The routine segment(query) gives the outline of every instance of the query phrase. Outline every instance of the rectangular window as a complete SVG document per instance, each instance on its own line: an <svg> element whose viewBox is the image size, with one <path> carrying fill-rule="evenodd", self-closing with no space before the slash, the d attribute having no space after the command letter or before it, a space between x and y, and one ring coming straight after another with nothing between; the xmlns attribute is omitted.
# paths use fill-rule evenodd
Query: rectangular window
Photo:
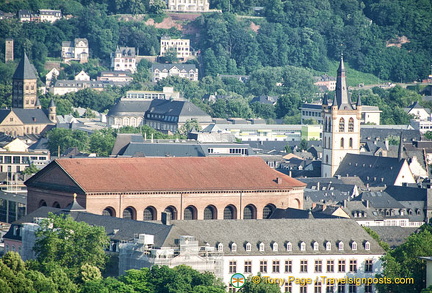
<svg viewBox="0 0 432 293"><path fill-rule="evenodd" d="M373 290L372 285L365 285L365 293L373 293Z"/></svg>
<svg viewBox="0 0 432 293"><path fill-rule="evenodd" d="M365 261L365 271L366 273L370 273L373 272L373 260L369 260L371 259Z"/></svg>
<svg viewBox="0 0 432 293"><path fill-rule="evenodd" d="M349 269L350 272L357 272L357 260L350 260Z"/></svg>
<svg viewBox="0 0 432 293"><path fill-rule="evenodd" d="M354 284L349 284L349 293L357 293L357 286Z"/></svg>
<svg viewBox="0 0 432 293"><path fill-rule="evenodd" d="M327 260L327 272L329 272L333 273L334 271L334 261L332 260Z"/></svg>
<svg viewBox="0 0 432 293"><path fill-rule="evenodd" d="M236 261L230 261L229 264L229 273L236 273Z"/></svg>
<svg viewBox="0 0 432 293"><path fill-rule="evenodd" d="M301 260L300 263L300 272L303 273L307 273L308 269L307 267L308 265L308 261L306 260Z"/></svg>
<svg viewBox="0 0 432 293"><path fill-rule="evenodd" d="M8 164L9 163L10 164L12 160L12 157L10 156L5 156L4 159L5 159L5 163Z"/></svg>
<svg viewBox="0 0 432 293"><path fill-rule="evenodd" d="M287 282L284 284L284 292L292 292L292 284Z"/></svg>
<svg viewBox="0 0 432 293"><path fill-rule="evenodd" d="M263 273L267 273L267 261L260 261L260 272Z"/></svg>
<svg viewBox="0 0 432 293"><path fill-rule="evenodd" d="M327 284L326 287L326 293L334 293L334 285Z"/></svg>
<svg viewBox="0 0 432 293"><path fill-rule="evenodd" d="M252 261L245 261L244 266L244 273L251 273L252 271Z"/></svg>
<svg viewBox="0 0 432 293"><path fill-rule="evenodd" d="M286 260L285 263L285 273L292 273L292 260Z"/></svg>
<svg viewBox="0 0 432 293"><path fill-rule="evenodd" d="M272 264L272 267L273 273L280 273L280 261L278 260L274 260Z"/></svg>
<svg viewBox="0 0 432 293"><path fill-rule="evenodd" d="M20 164L21 160L20 161L20 156L13 156L13 163L16 164Z"/></svg>
<svg viewBox="0 0 432 293"><path fill-rule="evenodd" d="M345 293L345 284L338 284L338 288L337 293Z"/></svg>
<svg viewBox="0 0 432 293"><path fill-rule="evenodd" d="M300 287L300 293L307 293L307 286L305 285L301 286Z"/></svg>
<svg viewBox="0 0 432 293"><path fill-rule="evenodd" d="M322 293L322 287L321 282L317 282L316 284L315 282L314 289L314 293Z"/></svg>
<svg viewBox="0 0 432 293"><path fill-rule="evenodd" d="M322 260L315 260L315 272L318 273L322 272Z"/></svg>
<svg viewBox="0 0 432 293"><path fill-rule="evenodd" d="M345 260L339 260L338 263L338 272L345 272Z"/></svg>

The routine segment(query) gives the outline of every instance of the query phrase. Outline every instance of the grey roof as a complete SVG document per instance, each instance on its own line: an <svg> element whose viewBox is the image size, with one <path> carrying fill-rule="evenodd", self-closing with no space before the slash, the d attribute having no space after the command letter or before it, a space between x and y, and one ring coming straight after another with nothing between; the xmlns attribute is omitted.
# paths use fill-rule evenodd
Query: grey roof
<svg viewBox="0 0 432 293"><path fill-rule="evenodd" d="M168 121L168 117L173 116L178 117L178 122L184 122L189 119L198 119L199 122L211 122L212 120L210 116L205 112L196 106L191 102L187 101L165 100L158 99L156 100L152 100L150 106L145 115L146 119L149 119L147 115L150 114L160 114L164 117L160 119ZM152 120L158 120L158 118L149 118Z"/></svg>
<svg viewBox="0 0 432 293"><path fill-rule="evenodd" d="M353 200L364 201L368 200L373 207L376 208L404 208L404 206L388 194L389 193L383 192L372 192L366 191L368 192L363 192L357 197Z"/></svg>
<svg viewBox="0 0 432 293"><path fill-rule="evenodd" d="M135 57L136 55L136 51L134 47L117 47L116 52L117 53L121 53L125 58L126 56Z"/></svg>
<svg viewBox="0 0 432 293"><path fill-rule="evenodd" d="M272 105L276 103L279 97L277 96L272 96L260 95L262 96L255 97L249 102L251 103L258 102L264 104L268 104Z"/></svg>
<svg viewBox="0 0 432 293"><path fill-rule="evenodd" d="M354 154L347 154L340 164L335 174L335 175L346 176L359 176L363 182L372 186L376 186L393 185L405 161L395 158Z"/></svg>
<svg viewBox="0 0 432 293"><path fill-rule="evenodd" d="M432 191L431 189L419 188L414 187L396 186L388 186L385 190L386 194L387 193L395 199L399 201L426 201L427 197L427 193Z"/></svg>
<svg viewBox="0 0 432 293"><path fill-rule="evenodd" d="M379 235L381 240L387 243L393 248L398 246L404 243L409 236L417 231L418 228L403 227L395 226L372 226L368 227L370 228L374 231Z"/></svg>
<svg viewBox="0 0 432 293"><path fill-rule="evenodd" d="M318 189L323 189L322 186L325 186L336 187L332 189L339 189L339 186L346 185L353 186L355 185L360 188L365 188L365 186L362 180L358 177L357 176L345 177L339 176L341 177L335 177L329 178L325 177L313 178L301 178L298 180L307 184L308 188L312 188L312 186L318 186L318 182L321 187ZM332 188L326 188L327 190ZM319 188L314 188L317 189Z"/></svg>
<svg viewBox="0 0 432 293"><path fill-rule="evenodd" d="M10 110L13 111L24 124L53 124L53 122L49 120L44 110L40 109L28 109L14 108Z"/></svg>
<svg viewBox="0 0 432 293"><path fill-rule="evenodd" d="M147 110L149 109L151 101L149 100L119 100L115 105L111 107L107 115L108 116L127 116L134 115L142 117Z"/></svg>
<svg viewBox="0 0 432 293"><path fill-rule="evenodd" d="M350 219L267 219L265 220L218 220L196 221L171 221L175 228L163 244L167 246L175 246L176 241L184 232L196 237L200 245L208 244L212 247L216 247L219 243L223 244L224 255L276 255L285 254L289 255L308 254L330 254L334 255L351 254L370 254L379 255L385 252L367 232L354 221ZM353 251L350 247L351 241L357 241L358 249ZM314 251L311 246L315 240L319 245L319 251ZM324 250L325 241L331 241L331 250ZM250 252L246 252L245 245L248 241L253 246ZM230 248L231 243L237 243L237 252L232 252ZM336 249L340 240L344 243L344 251ZM258 246L262 241L265 246L265 252L260 252ZM300 251L300 244L303 240L306 245L306 251ZM370 251L366 251L363 244L368 240L370 244ZM273 243L278 243L278 251L274 251L270 248ZM292 245L292 251L287 251L285 246L289 241Z"/></svg>
<svg viewBox="0 0 432 293"><path fill-rule="evenodd" d="M143 136L141 134L127 133L119 133L117 135L115 143L111 153L111 155L117 155L124 152L124 151L130 142L134 141L135 142L143 142L144 140Z"/></svg>
<svg viewBox="0 0 432 293"><path fill-rule="evenodd" d="M376 126L377 125L362 125L360 130L361 140L363 142L367 140L374 140L378 139L383 141L389 137L395 137L399 138L402 131L404 140L406 141L421 140L421 135L419 130L410 129L406 126L403 126L404 128L397 127L397 124L393 127L380 125Z"/></svg>
<svg viewBox="0 0 432 293"><path fill-rule="evenodd" d="M344 201L345 200L349 199L352 194L353 193L345 191L337 190L314 190L307 188L304 191L304 198L313 202L320 202L325 203L338 204ZM302 178L298 178L299 180Z"/></svg>
<svg viewBox="0 0 432 293"><path fill-rule="evenodd" d="M192 71L197 71L197 69L195 65L193 64L183 64L179 63L167 64L153 63L152 66L152 71L153 71L157 69L161 71L166 70L170 71L173 67L177 67L180 71L185 70L185 71L189 71L194 70Z"/></svg>
<svg viewBox="0 0 432 293"><path fill-rule="evenodd" d="M135 142L130 142L124 149L122 152L118 152L118 155L126 156L165 157L206 157L210 155L208 151L209 148L217 149L218 148L238 148L243 147L248 149L248 154L250 155L254 154L249 145L232 143L233 144L209 144L193 142L194 143L157 143ZM227 155L242 155L240 154L224 154ZM225 155L223 154L214 154L217 155Z"/></svg>
<svg viewBox="0 0 432 293"><path fill-rule="evenodd" d="M33 66L30 62L25 52L24 55L17 67L13 76L13 79L19 79L17 80L26 79L37 79L37 75Z"/></svg>
<svg viewBox="0 0 432 293"><path fill-rule="evenodd" d="M276 208L270 216L269 219L303 219L316 218L314 219L323 218L339 218L341 217L334 216L328 213L324 213L323 211L305 210L290 208L284 209Z"/></svg>

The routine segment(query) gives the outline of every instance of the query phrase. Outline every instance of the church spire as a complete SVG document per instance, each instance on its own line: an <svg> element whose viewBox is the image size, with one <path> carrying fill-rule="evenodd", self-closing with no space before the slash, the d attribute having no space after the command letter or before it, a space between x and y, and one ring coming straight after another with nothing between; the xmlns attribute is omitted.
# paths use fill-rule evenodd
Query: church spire
<svg viewBox="0 0 432 293"><path fill-rule="evenodd" d="M343 110L353 110L353 107L349 99L348 92L347 84L346 81L345 68L343 58L343 54L341 54L340 64L337 72L336 89L336 94L335 101L333 105L338 107L338 109Z"/></svg>

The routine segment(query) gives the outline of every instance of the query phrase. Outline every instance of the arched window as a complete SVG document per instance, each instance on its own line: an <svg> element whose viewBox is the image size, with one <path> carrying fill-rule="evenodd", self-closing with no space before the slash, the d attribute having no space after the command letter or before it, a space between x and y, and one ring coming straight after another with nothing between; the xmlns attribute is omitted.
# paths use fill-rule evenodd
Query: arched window
<svg viewBox="0 0 432 293"><path fill-rule="evenodd" d="M259 251L262 252L265 250L265 245L262 241L259 245Z"/></svg>
<svg viewBox="0 0 432 293"><path fill-rule="evenodd" d="M344 118L340 118L339 123L339 132L344 132L345 130L345 122Z"/></svg>
<svg viewBox="0 0 432 293"><path fill-rule="evenodd" d="M340 147L343 148L344 148L344 138L341 138L340 143Z"/></svg>
<svg viewBox="0 0 432 293"><path fill-rule="evenodd" d="M244 209L244 212L243 219L256 219L256 207L254 205L250 204L251 205L247 205Z"/></svg>
<svg viewBox="0 0 432 293"><path fill-rule="evenodd" d="M351 245L352 249L353 250L357 250L357 244L354 240Z"/></svg>
<svg viewBox="0 0 432 293"><path fill-rule="evenodd" d="M134 208L132 207L128 207L123 210L123 217L121 218L128 219L136 220L136 212Z"/></svg>
<svg viewBox="0 0 432 293"><path fill-rule="evenodd" d="M196 220L197 218L197 212L195 207L191 205L191 206L186 207L184 211L184 220Z"/></svg>
<svg viewBox="0 0 432 293"><path fill-rule="evenodd" d="M219 243L217 248L218 250L218 252L222 252L223 250L223 244L221 243Z"/></svg>
<svg viewBox="0 0 432 293"><path fill-rule="evenodd" d="M332 242L328 241L326 243L326 250L329 251L331 250L331 243Z"/></svg>
<svg viewBox="0 0 432 293"><path fill-rule="evenodd" d="M353 148L353 138L349 138L349 148Z"/></svg>
<svg viewBox="0 0 432 293"><path fill-rule="evenodd" d="M288 251L292 251L292 243L291 242L287 242L286 246L286 250Z"/></svg>
<svg viewBox="0 0 432 293"><path fill-rule="evenodd" d="M232 252L236 252L237 250L237 244L233 243L231 245L231 250Z"/></svg>
<svg viewBox="0 0 432 293"><path fill-rule="evenodd" d="M327 154L326 157L326 163L329 163L329 158Z"/></svg>
<svg viewBox="0 0 432 293"><path fill-rule="evenodd" d="M145 209L144 208L143 216L143 220L145 221L149 221L156 220L157 218L157 213L156 208L152 207L154 206L150 206Z"/></svg>
<svg viewBox="0 0 432 293"><path fill-rule="evenodd" d="M112 207L107 207L103 210L102 215L107 216L115 217L116 216L115 211Z"/></svg>
<svg viewBox="0 0 432 293"><path fill-rule="evenodd" d="M42 199L39 203L39 207L46 206L47 206L47 203L43 200Z"/></svg>
<svg viewBox="0 0 432 293"><path fill-rule="evenodd" d="M204 220L218 219L217 218L217 212L216 207L212 206L214 205L208 205L204 210Z"/></svg>
<svg viewBox="0 0 432 293"><path fill-rule="evenodd" d="M54 208L61 208L59 203L58 202L54 202L53 205Z"/></svg>
<svg viewBox="0 0 432 293"><path fill-rule="evenodd" d="M269 204L265 206L263 210L263 219L268 219L275 209L275 206L273 204Z"/></svg>
<svg viewBox="0 0 432 293"><path fill-rule="evenodd" d="M306 250L306 246L305 242L301 242L300 245L300 249L301 251L305 251Z"/></svg>
<svg viewBox="0 0 432 293"><path fill-rule="evenodd" d="M348 128L348 132L354 132L354 120L351 116L349 119Z"/></svg>
<svg viewBox="0 0 432 293"><path fill-rule="evenodd" d="M232 205L229 205L224 208L224 219L237 219L237 214L236 207Z"/></svg>
<svg viewBox="0 0 432 293"><path fill-rule="evenodd" d="M172 214L171 215L171 219L173 220L177 220L177 209L173 206L169 206L165 208L164 212Z"/></svg>
<svg viewBox="0 0 432 293"><path fill-rule="evenodd" d="M344 244L341 240L338 244L338 249L340 250L344 250Z"/></svg>
<svg viewBox="0 0 432 293"><path fill-rule="evenodd" d="M365 250L370 250L370 244L367 240L365 243Z"/></svg>
<svg viewBox="0 0 432 293"><path fill-rule="evenodd" d="M247 242L249 243L246 243L246 247L245 245L246 248L246 251L250 252L252 247L251 243Z"/></svg>
<svg viewBox="0 0 432 293"><path fill-rule="evenodd" d="M278 250L278 243L274 242L276 243L273 243L273 247L272 247L274 252L277 252Z"/></svg>
<svg viewBox="0 0 432 293"><path fill-rule="evenodd" d="M313 249L314 251L318 251L319 247L319 246L318 242L314 241L316 242L313 242Z"/></svg>

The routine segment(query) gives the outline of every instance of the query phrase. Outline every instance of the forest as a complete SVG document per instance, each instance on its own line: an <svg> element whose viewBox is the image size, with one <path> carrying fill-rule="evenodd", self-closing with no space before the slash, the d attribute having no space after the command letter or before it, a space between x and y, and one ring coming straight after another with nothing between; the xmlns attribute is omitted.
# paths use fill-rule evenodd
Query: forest
<svg viewBox="0 0 432 293"><path fill-rule="evenodd" d="M299 123L299 106L304 102L318 99L312 77L324 73L335 76L334 68L342 53L349 70L367 73L376 76L376 81L410 82L424 80L430 72L432 48L429 44L432 32L432 2L425 0L398 0L394 1L372 0L323 1L313 0L284 1L278 0L210 0L210 8L220 10L202 15L189 24L198 32L189 35L175 28L159 29L139 21L124 21L119 19L118 14L145 14L145 18L162 19L166 16L161 1L119 0L64 0L10 1L0 0L0 11L16 13L20 8L35 11L41 8L61 9L64 15L71 16L53 23L21 23L16 19L0 19L0 44L7 38L15 38L16 59L21 58L24 49L38 71L43 82L46 71L43 66L47 60L59 60L62 41L69 40L79 37L89 39L91 63L87 64L62 64L63 70L59 78L71 78L83 68L94 79L99 71L108 69L110 53L118 46L129 46L137 48L142 56L158 54L160 48L159 41L161 36L181 37L190 38L192 47L201 53L197 59L188 62L196 64L200 70L200 82L194 83L174 78L164 80L155 85L150 82L149 63L143 60L131 86L120 89L114 89L98 99L90 98L102 94L88 93L55 98L67 113L72 106L88 107L100 111L107 110L127 89L159 89L170 84L214 117L261 117L269 120L282 119L286 123ZM10 106L11 77L15 67L0 61L0 105ZM387 106L386 99L393 97L390 92L377 89L362 93L367 104ZM384 110L383 123L402 123L410 119L400 111L395 114L395 107ZM275 105L254 105L250 103L252 96L273 95L283 98ZM407 107L406 101L419 100L421 96L398 89L410 98L405 100L391 101L396 107ZM222 99L213 105L202 100L203 94L216 94L237 99ZM243 84L234 79L217 77L221 74L250 75L249 81ZM0 46L0 60L4 60L4 46ZM41 97L46 100L52 97Z"/></svg>

